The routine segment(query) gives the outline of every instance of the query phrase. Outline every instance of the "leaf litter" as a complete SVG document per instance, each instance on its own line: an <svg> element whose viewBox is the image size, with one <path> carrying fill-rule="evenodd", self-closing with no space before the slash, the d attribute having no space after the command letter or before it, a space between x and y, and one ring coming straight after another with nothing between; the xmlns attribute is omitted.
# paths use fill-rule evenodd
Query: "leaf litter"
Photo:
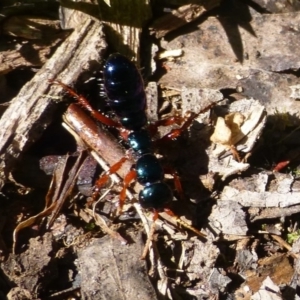
<svg viewBox="0 0 300 300"><path fill-rule="evenodd" d="M180 104L183 116L187 110L199 111L206 100L210 103L224 99L212 112L200 116L190 130L189 143L181 153L189 158L174 158L183 174L183 183L187 182L184 172L188 169L204 187L209 187L210 197L204 197L205 192L195 198L196 204L186 204L197 212L188 216L204 228L207 238L203 241L183 233L179 236L176 228L171 225L153 241L154 257L150 258L152 275L159 273L160 292L171 300L176 293L181 296L186 293L199 299L217 299L222 295L234 295L238 299L283 299L288 287L296 292L299 275L299 239L290 250L295 261L291 263L284 239L275 239L275 236L284 238L286 234L285 220L295 223L292 216L300 213L298 175L274 172L255 167L251 158L259 149L269 117L277 110L298 116L298 76L291 71L299 69L299 35L296 27L299 17L299 12L268 14L260 14L249 7L252 20L239 23L240 40L233 41L226 36L226 28L234 29L234 23L225 18L208 17L202 24L196 24L197 29L185 35L179 35L172 40L161 40L161 46L168 50L183 48L182 55L166 62L167 72L159 81L165 88L180 95ZM115 270L109 269L107 274L114 276L119 274L115 281L123 281L118 287L130 289L134 284L129 285L122 279L135 269L128 267L128 272L123 274L118 266L132 253L137 260L142 248L119 247L118 239L109 239L103 244L96 239L95 245L91 239L79 254L79 269L82 274L81 288L83 295L88 296L96 291L101 299L101 288L105 286L104 278L105 260L114 261ZM53 202L40 213L17 226L15 232L31 226L58 206ZM52 244L46 248L44 239L34 238L29 241L28 253L41 247L45 248L45 258L55 248ZM39 283L25 283L23 292L38 297L40 293L40 286L48 285L47 281ZM11 257L2 268L11 280L21 285L18 273L13 275L9 267L20 258ZM140 289L146 299L155 299L155 292L146 278ZM201 159L202 155L207 158L201 161L200 169L204 167L205 172L194 171L193 161ZM205 151L201 155L189 147L198 143ZM38 265L52 270L52 260L48 259ZM205 222L199 210L210 209ZM162 249L172 255L157 259ZM96 257L95 253L110 254L110 258ZM32 270L30 266L20 263L20 269ZM88 280L95 274L100 274L94 282ZM167 100L175 108L179 103L172 103L172 96ZM242 43L243 51L238 51L238 42ZM106 293L114 287L106 285ZM146 266L142 264L136 267L140 270ZM179 286L186 286L184 294ZM192 193L187 183L187 194ZM86 210L87 214L93 215L92 211ZM155 269L156 263L160 266L159 270ZM296 230L290 226L287 230ZM44 235L50 242L50 236ZM44 276L38 273L34 277ZM174 249L180 249L178 254ZM143 272L137 276L143 277Z"/></svg>

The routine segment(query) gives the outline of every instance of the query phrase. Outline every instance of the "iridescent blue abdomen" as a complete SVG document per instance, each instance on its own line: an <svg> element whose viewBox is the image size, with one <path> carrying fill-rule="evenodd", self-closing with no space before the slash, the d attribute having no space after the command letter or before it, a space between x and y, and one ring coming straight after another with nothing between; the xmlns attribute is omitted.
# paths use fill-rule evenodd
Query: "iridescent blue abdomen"
<svg viewBox="0 0 300 300"><path fill-rule="evenodd" d="M104 79L104 86L108 99L108 104L120 119L120 123L127 129L132 130L137 130L145 126L147 121L145 113L146 103L146 98L143 80L135 64L125 57L119 54L112 54L108 59L104 67L103 73Z"/></svg>

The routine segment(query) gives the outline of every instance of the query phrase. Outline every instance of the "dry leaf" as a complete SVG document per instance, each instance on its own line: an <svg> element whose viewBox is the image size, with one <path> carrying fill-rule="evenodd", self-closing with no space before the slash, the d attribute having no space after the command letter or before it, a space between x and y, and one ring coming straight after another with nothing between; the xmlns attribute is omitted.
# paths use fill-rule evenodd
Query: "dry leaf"
<svg viewBox="0 0 300 300"><path fill-rule="evenodd" d="M227 145L228 147L231 143L232 136L232 132L231 130L226 123L224 118L220 117L218 117L217 122L215 128L215 130L210 139L213 143L218 144Z"/></svg>
<svg viewBox="0 0 300 300"><path fill-rule="evenodd" d="M213 143L217 144L221 144L230 147L234 144L232 144L232 140L238 135L240 135L241 131L240 129L242 124L243 124L245 117L241 113L237 112L233 113L231 113L225 116L225 118L219 117L218 117L214 132L210 139Z"/></svg>
<svg viewBox="0 0 300 300"><path fill-rule="evenodd" d="M266 113L264 107L257 101L253 99L242 99L231 104L229 108L230 114L226 115L224 119L220 117L218 118L215 131L211 137L211 141L217 145L213 152L214 156L219 157L223 154L230 148L234 146L240 151L247 153L253 148L256 141L259 137L266 122Z"/></svg>

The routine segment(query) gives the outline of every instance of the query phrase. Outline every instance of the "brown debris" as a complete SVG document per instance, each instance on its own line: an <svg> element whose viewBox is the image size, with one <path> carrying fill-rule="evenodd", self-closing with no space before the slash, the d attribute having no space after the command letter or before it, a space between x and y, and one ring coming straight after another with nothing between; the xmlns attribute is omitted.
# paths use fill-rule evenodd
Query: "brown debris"
<svg viewBox="0 0 300 300"><path fill-rule="evenodd" d="M108 165L112 165L121 159L125 154L124 148L118 143L111 133L103 128L99 129L97 125L94 120L83 111L79 106L75 104L71 104L64 115L64 120L67 126L71 129L70 131L78 143L90 150L92 150L96 153L101 157L105 157L105 160ZM128 172L132 164L132 160L127 160L118 171L117 173L122 179ZM112 152L111 149L115 149Z"/></svg>
<svg viewBox="0 0 300 300"><path fill-rule="evenodd" d="M90 20L86 20L81 27L76 29L65 42L58 49L51 59L45 64L31 81L25 85L18 95L12 102L0 120L1 132L1 137L0 148L2 164L1 169L7 172L11 169L22 152L30 146L40 137L44 130L51 121L56 107L55 101L50 96L62 88L56 87L51 87L51 94L49 94L49 84L48 79L61 77L66 84L74 82L83 68L87 67L91 60L99 58L99 54L104 48L105 42L98 38L102 36L102 28L97 24L93 24ZM91 43L92 39L96 43ZM13 139L14 143L9 142ZM66 66L72 66L70 69ZM64 56L64 60L60 59Z"/></svg>
<svg viewBox="0 0 300 300"><path fill-rule="evenodd" d="M291 92L290 87L299 83L297 77L291 74L282 74L275 73L299 69L299 32L293 25L299 23L300 13L296 12L285 14L260 14L249 8L241 5L234 15L248 11L252 21L243 20L241 24L233 18L211 17L201 24L195 24L195 29L190 33L179 35L170 41L162 41L161 45L165 50L182 49L184 53L182 57L165 63L168 70L160 79L160 84L180 90L184 87L192 88L227 89L239 89L245 97L257 99L265 106L268 113L273 113L276 108L280 107L282 111L288 111L292 114L299 112L299 105L290 96Z"/></svg>
<svg viewBox="0 0 300 300"><path fill-rule="evenodd" d="M101 239L95 240L93 244L79 252L79 267L82 283L81 288L82 296L87 298L100 299L133 299L138 296L142 299L157 299L156 294L145 272L146 262L139 259L143 246L141 239L141 235L133 233L129 233L133 241L128 245L120 247L119 241L106 237Z"/></svg>
<svg viewBox="0 0 300 300"><path fill-rule="evenodd" d="M51 233L45 233L42 237L32 238L29 242L29 249L18 255L11 255L6 262L1 265L3 271L10 281L14 282L18 285L29 291L32 297L36 298L39 294L51 281L56 275L56 263L52 254L54 250L54 244Z"/></svg>
<svg viewBox="0 0 300 300"><path fill-rule="evenodd" d="M31 16L13 16L5 20L2 25L2 34L25 38L27 41L22 43L19 39L12 40L9 44L4 42L0 53L0 74L5 74L18 68L29 67L40 67L47 61L54 50L67 36L69 33L60 29L59 26L59 21L45 18L44 19Z"/></svg>
<svg viewBox="0 0 300 300"><path fill-rule="evenodd" d="M156 38L161 38L170 32L179 28L195 20L201 16L206 12L216 7L220 4L220 0L208 1L204 0L201 4L190 4L184 5L157 20L151 25L150 30L155 33Z"/></svg>

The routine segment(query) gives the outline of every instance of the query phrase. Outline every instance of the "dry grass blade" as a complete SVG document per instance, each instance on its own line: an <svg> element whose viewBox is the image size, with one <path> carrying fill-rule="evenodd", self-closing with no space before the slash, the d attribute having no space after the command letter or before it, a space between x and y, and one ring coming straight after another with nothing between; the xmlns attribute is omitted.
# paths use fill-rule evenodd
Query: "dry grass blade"
<svg viewBox="0 0 300 300"><path fill-rule="evenodd" d="M23 229L31 226L39 222L44 218L52 214L50 219L47 224L47 228L51 227L51 225L59 213L66 200L70 195L73 189L81 167L84 156L82 151L77 158L75 164L69 172L67 166L71 156L67 156L60 161L54 174L53 173L53 178L47 194L45 200L45 206L44 210L36 215L29 218L22 222L17 225L13 233L13 254L15 251L17 240L17 235L19 231ZM63 179L68 176L67 180Z"/></svg>

